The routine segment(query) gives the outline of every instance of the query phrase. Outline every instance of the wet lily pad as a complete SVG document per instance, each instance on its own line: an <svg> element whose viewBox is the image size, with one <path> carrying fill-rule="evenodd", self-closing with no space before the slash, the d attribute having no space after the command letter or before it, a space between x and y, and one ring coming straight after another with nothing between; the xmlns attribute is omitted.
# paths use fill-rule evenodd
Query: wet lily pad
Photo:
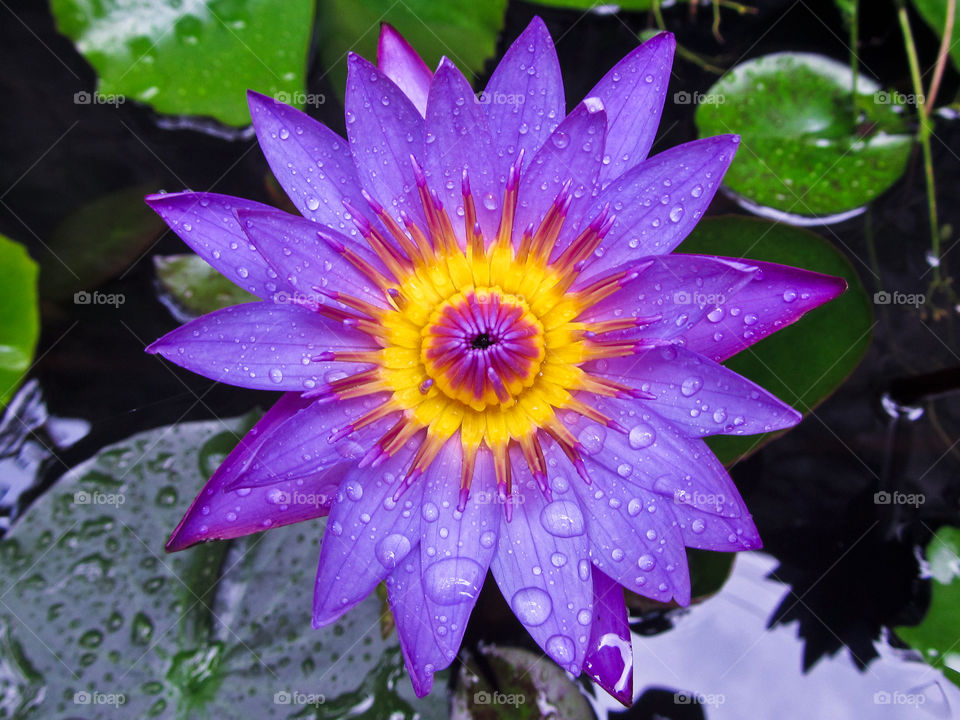
<svg viewBox="0 0 960 720"><path fill-rule="evenodd" d="M732 69L705 93L696 110L696 121L701 137L734 132L742 136L742 145L724 179L724 185L753 203L792 214L806 216L827 216L857 209L883 193L903 174L914 138L906 130L903 105L897 104L898 94L882 91L879 85L862 75L858 77L859 110L855 110L852 93L852 74L848 66L822 56L803 53L779 53L749 60Z"/></svg>
<svg viewBox="0 0 960 720"><path fill-rule="evenodd" d="M574 682L569 679L564 671L552 661L546 661L542 655L521 648L490 646L479 647L485 666L493 676L486 677L475 671L475 663L468 657L461 669L452 707L451 720L532 720L536 719L591 720L595 717L589 703Z"/></svg>
<svg viewBox="0 0 960 720"><path fill-rule="evenodd" d="M911 627L899 627L895 629L897 635L923 655L926 661L943 672L954 684L960 686L960 651L955 640L960 634L960 529L945 526L939 530L927 547L926 554L932 586L932 600L928 611L921 624Z"/></svg>
<svg viewBox="0 0 960 720"><path fill-rule="evenodd" d="M5 405L12 396L30 365L39 334L39 316L37 300L37 265L22 246L0 234L0 405Z"/></svg>
<svg viewBox="0 0 960 720"><path fill-rule="evenodd" d="M871 302L854 269L844 255L825 239L810 231L754 218L729 216L703 220L677 250L687 253L714 254L783 264L845 278L849 287L844 294L729 359L723 364L760 385L805 415L838 388L860 362L870 343L873 320ZM728 465L751 453L772 437L775 433L755 436L713 436L707 442L721 460Z"/></svg>
<svg viewBox="0 0 960 720"><path fill-rule="evenodd" d="M236 286L196 254L189 253L179 255L155 256L154 262L158 278L162 287L168 294L168 300L176 306L173 308L178 319L184 320L206 314L225 307L256 301L257 297Z"/></svg>
<svg viewBox="0 0 960 720"><path fill-rule="evenodd" d="M320 38L319 46L324 65L339 93L345 86L347 53L351 51L370 59L376 58L379 25L383 22L393 25L421 55L429 67L436 68L441 57L446 55L466 73L480 73L487 59L494 55L497 37L503 25L506 1L475 2L471 0L449 0L443 3L432 0L406 0L402 3L391 0L319 0L317 12L317 28Z"/></svg>
<svg viewBox="0 0 960 720"><path fill-rule="evenodd" d="M448 700L442 675L429 698L417 701L405 673L396 635L380 638L380 601L373 595L334 625L315 631L310 626L313 584L323 520L273 530L238 541L209 543L181 553L165 555L164 542L199 487L250 424L250 419L190 423L149 431L105 449L61 478L14 526L0 546L0 567L7 581L0 610L0 688L4 717L29 718L108 717L235 718L238 706L250 718L331 718L350 717L446 718Z"/></svg>
<svg viewBox="0 0 960 720"><path fill-rule="evenodd" d="M179 0L103 0L93 3L82 0L52 0L52 8L59 31L70 37L99 75L98 94L102 101L131 100L147 103L164 114L211 116L233 126L250 124L245 94L248 87L269 95L284 94L295 101L303 92L314 5L313 0L206 0L202 3ZM90 102L99 101L96 96L90 96Z"/></svg>

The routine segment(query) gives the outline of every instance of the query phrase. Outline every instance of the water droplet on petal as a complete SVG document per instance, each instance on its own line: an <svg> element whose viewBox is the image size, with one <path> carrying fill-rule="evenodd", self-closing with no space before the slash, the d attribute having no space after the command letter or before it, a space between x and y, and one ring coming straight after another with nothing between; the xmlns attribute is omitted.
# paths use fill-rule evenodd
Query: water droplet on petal
<svg viewBox="0 0 960 720"><path fill-rule="evenodd" d="M538 626L544 623L552 613L552 601L550 597L544 590L534 587L526 587L516 592L510 602L511 607L519 620L526 625L533 626Z"/></svg>
<svg viewBox="0 0 960 720"><path fill-rule="evenodd" d="M630 446L634 449L642 449L651 446L654 442L656 438L655 430L649 425L645 423L639 423L630 430L628 438Z"/></svg>

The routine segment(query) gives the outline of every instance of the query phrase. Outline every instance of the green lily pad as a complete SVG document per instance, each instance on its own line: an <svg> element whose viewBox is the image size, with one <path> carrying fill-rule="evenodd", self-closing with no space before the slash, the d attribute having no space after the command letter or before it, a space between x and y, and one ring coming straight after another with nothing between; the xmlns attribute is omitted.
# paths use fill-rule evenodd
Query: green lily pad
<svg viewBox="0 0 960 720"><path fill-rule="evenodd" d="M749 217L728 216L703 220L677 250L687 253L712 254L784 264L844 278L849 286L844 294L726 361L726 366L750 379L805 415L838 388L860 362L870 343L873 324L872 304L854 269L844 255L825 239L810 231ZM711 448L725 464L731 464L751 453L777 433L750 436L714 436L707 440Z"/></svg>
<svg viewBox="0 0 960 720"><path fill-rule="evenodd" d="M51 5L59 31L71 38L99 75L98 93L79 99L88 103L138 101L147 103L163 114L211 116L230 125L243 126L250 123L245 94L248 89L301 102L313 16L313 0L208 0L188 2L181 0L52 0Z"/></svg>
<svg viewBox="0 0 960 720"><path fill-rule="evenodd" d="M6 404L20 383L32 360L39 333L39 316L37 298L37 265L30 257L23 246L0 235L0 404Z"/></svg>
<svg viewBox="0 0 960 720"><path fill-rule="evenodd" d="M949 680L960 687L960 650L955 639L960 635L960 529L945 526L939 530L927 547L926 554L932 586L932 602L921 624L910 627L898 627L894 630L898 636L923 655L924 659L934 667L940 669Z"/></svg>
<svg viewBox="0 0 960 720"><path fill-rule="evenodd" d="M494 685L486 678L470 669L473 664L469 657L462 666L450 716L452 720L532 720L561 717L565 720L593 720L594 716L589 703L576 684L570 680L562 669L552 661L545 661L544 656L521 648L486 645L480 647L479 651L493 676Z"/></svg>
<svg viewBox="0 0 960 720"><path fill-rule="evenodd" d="M347 53L351 51L371 60L375 59L380 23L385 22L394 26L421 55L429 67L434 68L445 54L466 73L480 73L487 59L493 56L507 5L506 0L492 0L488 2L476 2L472 0L406 0L400 3L393 0L319 0L317 12L317 27L321 56L338 94L345 86Z"/></svg>
<svg viewBox="0 0 960 720"><path fill-rule="evenodd" d="M173 555L164 554L163 543L202 484L250 424L250 417L230 420L187 423L146 432L109 447L65 475L20 518L0 545L0 569L7 580L0 608L0 659L4 717L27 718L113 717L235 718L239 707L250 718L332 718L349 717L446 718L448 698L442 674L429 698L417 701L405 672L395 633L385 640L380 636L381 605L374 594L334 625L320 630L311 629L313 581L324 520L276 529L240 540L210 543Z"/></svg>
<svg viewBox="0 0 960 720"><path fill-rule="evenodd" d="M160 283L176 306L179 316L196 317L226 307L256 301L257 297L235 285L217 271L199 256L191 253L178 255L158 256L153 259Z"/></svg>
<svg viewBox="0 0 960 720"><path fill-rule="evenodd" d="M900 95L881 91L880 85L861 75L857 78L858 110L854 108L850 67L819 55L800 53L779 53L746 61L732 69L705 93L696 110L696 122L701 136L739 132L743 143L724 179L726 186L755 204L802 216L827 216L861 208L885 191L903 174L913 141L906 128Z"/></svg>
<svg viewBox="0 0 960 720"><path fill-rule="evenodd" d="M95 301L90 294L92 290L121 273L144 254L166 228L165 224L143 201L143 196L157 188L154 184L106 194L83 206L69 215L55 228L47 245L50 251L41 257L40 293L44 299L57 300L67 299L76 294L75 303L84 304L83 296L89 296L85 303Z"/></svg>
<svg viewBox="0 0 960 720"><path fill-rule="evenodd" d="M913 5L924 20L938 36L942 38L946 23L948 3L954 0L912 0ZM949 54L955 67L960 69L960 8L958 8L955 15L949 50Z"/></svg>

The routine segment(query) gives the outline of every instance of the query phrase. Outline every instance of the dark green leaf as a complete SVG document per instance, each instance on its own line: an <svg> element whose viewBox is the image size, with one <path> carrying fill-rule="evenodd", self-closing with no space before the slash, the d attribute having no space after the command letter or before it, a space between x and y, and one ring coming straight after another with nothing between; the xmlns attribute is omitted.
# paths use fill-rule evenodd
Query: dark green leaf
<svg viewBox="0 0 960 720"><path fill-rule="evenodd" d="M39 318L37 296L37 266L22 246L0 235L0 404L6 404L13 394L31 363L39 333Z"/></svg>
<svg viewBox="0 0 960 720"><path fill-rule="evenodd" d="M912 627L899 627L895 629L897 635L923 655L926 661L943 672L945 676L960 687L960 651L957 647L957 638L960 634L960 556L960 529L945 526L939 530L927 547L926 554L932 586L932 600L928 612L921 623Z"/></svg>
<svg viewBox="0 0 960 720"><path fill-rule="evenodd" d="M238 541L213 543L166 556L163 544L209 472L249 425L248 417L226 421L195 422L150 431L109 447L65 475L20 518L0 545L0 571L7 580L0 615L0 663L4 668L4 710L14 717L237 718L237 707L249 718L415 717L447 718L445 676L441 674L430 697L417 701L404 669L395 633L385 640L380 635L381 604L373 594L335 624L320 630L311 629L313 581L324 520L279 528Z"/></svg>
<svg viewBox="0 0 960 720"><path fill-rule="evenodd" d="M313 14L313 0L206 0L200 3L181 0L98 0L52 0L52 8L60 31L72 39L100 76L97 95L79 96L78 102L121 102L134 100L151 104L159 113L211 116L231 125L241 126L250 123L245 94L247 89L294 100L302 95Z"/></svg>
<svg viewBox="0 0 960 720"><path fill-rule="evenodd" d="M742 145L723 181L730 189L759 205L803 216L826 216L860 208L890 187L903 173L914 138L906 132L900 95L882 91L878 85L862 75L858 78L859 111L854 108L850 68L826 57L801 53L780 53L745 61L720 79L701 99L695 115L701 137L734 132L742 136ZM857 117L861 109L867 117Z"/></svg>
<svg viewBox="0 0 960 720"><path fill-rule="evenodd" d="M956 0L912 0L914 6L925 21L941 39L945 30L948 3ZM955 67L960 69L960 8L956 8L954 22L949 50L950 57Z"/></svg>
<svg viewBox="0 0 960 720"><path fill-rule="evenodd" d="M850 287L843 295L726 361L727 366L752 380L806 415L838 387L859 363L869 345L873 323L871 302L853 268L843 255L825 239L809 231L748 217L729 216L704 220L678 249L682 252L722 255L784 264L845 278ZM770 435L753 436L716 436L709 439L710 446L727 465L758 448Z"/></svg>
<svg viewBox="0 0 960 720"><path fill-rule="evenodd" d="M183 316L196 317L229 306L256 301L257 297L238 287L223 276L196 254L187 254L155 257L154 261L158 278L162 286L168 293L180 312Z"/></svg>
<svg viewBox="0 0 960 720"><path fill-rule="evenodd" d="M56 227L48 244L49 250L41 259L40 291L42 298L56 300L69 298L78 291L90 291L122 272L141 256L166 228L165 224L144 202L144 196L156 187L154 185L129 189L105 195L73 212Z"/></svg>
<svg viewBox="0 0 960 720"><path fill-rule="evenodd" d="M481 72L486 60L494 55L497 37L502 27L507 0L480 2L472 0L407 0L403 3L392 0L319 0L317 26L320 39L319 45L325 68L331 75L333 85L340 93L345 86L347 53L351 51L371 60L375 59L380 22L386 22L394 26L420 54L431 68L435 68L441 57L446 55L467 74Z"/></svg>
<svg viewBox="0 0 960 720"><path fill-rule="evenodd" d="M592 720L594 715L588 702L575 683L569 680L565 672L552 661L545 661L543 656L521 648L490 646L481 646L480 652L493 677L488 679L479 671L469 656L462 667L453 701L451 720L537 720L556 717L566 720ZM546 713L543 708L551 708L552 712Z"/></svg>

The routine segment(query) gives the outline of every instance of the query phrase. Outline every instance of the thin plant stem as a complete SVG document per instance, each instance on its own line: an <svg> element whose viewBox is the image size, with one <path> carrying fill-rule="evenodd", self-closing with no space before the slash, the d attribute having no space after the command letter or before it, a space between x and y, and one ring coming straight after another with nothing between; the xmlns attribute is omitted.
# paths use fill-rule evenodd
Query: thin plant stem
<svg viewBox="0 0 960 720"><path fill-rule="evenodd" d="M948 0L945 23L941 42L930 86L925 99L925 114L929 117L934 105L941 83L950 50L955 20L956 0Z"/></svg>

